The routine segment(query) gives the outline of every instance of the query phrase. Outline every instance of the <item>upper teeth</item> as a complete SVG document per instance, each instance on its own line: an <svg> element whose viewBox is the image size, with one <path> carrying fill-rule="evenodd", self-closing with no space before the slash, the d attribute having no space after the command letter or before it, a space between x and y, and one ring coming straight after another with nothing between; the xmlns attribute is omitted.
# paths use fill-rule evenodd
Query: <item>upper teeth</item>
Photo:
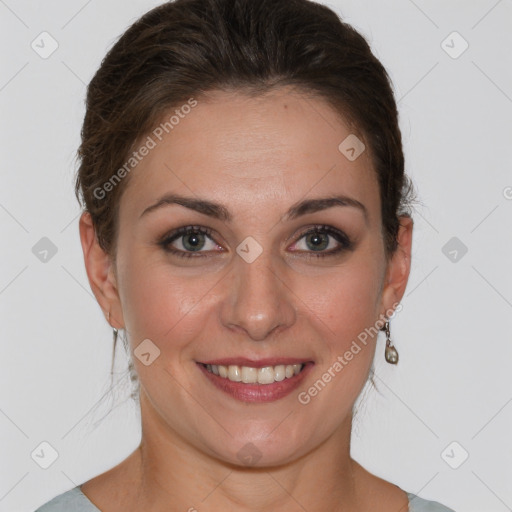
<svg viewBox="0 0 512 512"><path fill-rule="evenodd" d="M235 382L269 384L277 381L281 381L286 378L290 378L299 373L303 367L303 364L284 365L270 366L258 368L244 366L232 365L227 366L221 365L214 365L206 364L207 370L219 376Z"/></svg>

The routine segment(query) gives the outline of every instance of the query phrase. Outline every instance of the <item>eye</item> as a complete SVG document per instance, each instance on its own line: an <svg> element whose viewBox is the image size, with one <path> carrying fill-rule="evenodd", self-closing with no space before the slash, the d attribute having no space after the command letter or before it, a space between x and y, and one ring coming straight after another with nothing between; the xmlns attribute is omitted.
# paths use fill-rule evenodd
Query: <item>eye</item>
<svg viewBox="0 0 512 512"><path fill-rule="evenodd" d="M317 257L324 257L336 255L344 251L353 249L353 244L345 233L337 229L330 226L318 225L302 234L298 240L294 245L303 240L303 243L299 243L299 248L292 249L292 252L308 252L308 256Z"/></svg>
<svg viewBox="0 0 512 512"><path fill-rule="evenodd" d="M163 248L166 251L180 257L206 257L198 253L211 251L221 247L211 238L212 232L210 229L197 226L185 226L168 233L159 243Z"/></svg>
<svg viewBox="0 0 512 512"><path fill-rule="evenodd" d="M186 226L177 229L167 234L158 243L167 252L180 257L208 257L201 253L213 251L221 252L223 250L212 238L212 230L199 226ZM324 225L317 225L302 234L294 245L297 246L290 251L298 253L306 253L308 257L324 257L337 255L343 251L353 249L353 244L345 233L333 227Z"/></svg>

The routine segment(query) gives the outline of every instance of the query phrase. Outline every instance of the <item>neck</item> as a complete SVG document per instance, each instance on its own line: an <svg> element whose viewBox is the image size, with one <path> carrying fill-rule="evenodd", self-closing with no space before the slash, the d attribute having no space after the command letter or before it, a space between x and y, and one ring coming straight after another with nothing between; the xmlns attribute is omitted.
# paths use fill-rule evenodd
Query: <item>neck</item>
<svg viewBox="0 0 512 512"><path fill-rule="evenodd" d="M241 467L207 454L207 450L200 450L169 428L147 401L147 397L141 392L142 443L133 455L139 488L137 494L140 507L152 510L214 511L223 510L235 510L239 512L251 512L267 510L278 512L295 512L299 510L324 510L344 512L361 510L363 468L350 458L351 414L335 433L322 444L300 458L279 466L265 467Z"/></svg>

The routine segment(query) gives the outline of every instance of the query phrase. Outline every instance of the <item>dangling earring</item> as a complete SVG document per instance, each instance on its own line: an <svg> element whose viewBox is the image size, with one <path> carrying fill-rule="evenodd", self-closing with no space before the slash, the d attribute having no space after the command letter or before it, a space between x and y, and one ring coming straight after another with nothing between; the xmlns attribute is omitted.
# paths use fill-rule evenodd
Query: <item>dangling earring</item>
<svg viewBox="0 0 512 512"><path fill-rule="evenodd" d="M387 340L386 338L385 358L388 363L393 364L397 364L399 359L398 353L395 347L394 347L390 338L390 334L389 321L386 321L384 325L380 330L385 331Z"/></svg>
<svg viewBox="0 0 512 512"><path fill-rule="evenodd" d="M115 354L116 345L118 336L118 329L114 327L113 328L113 346L112 359L111 372L111 376L113 373L113 369ZM110 310L108 313L108 321L110 325Z"/></svg>
<svg viewBox="0 0 512 512"><path fill-rule="evenodd" d="M115 346L117 341L118 333L118 329L114 327L113 328L113 339L114 349L115 351ZM108 321L110 325L110 312L108 312Z"/></svg>

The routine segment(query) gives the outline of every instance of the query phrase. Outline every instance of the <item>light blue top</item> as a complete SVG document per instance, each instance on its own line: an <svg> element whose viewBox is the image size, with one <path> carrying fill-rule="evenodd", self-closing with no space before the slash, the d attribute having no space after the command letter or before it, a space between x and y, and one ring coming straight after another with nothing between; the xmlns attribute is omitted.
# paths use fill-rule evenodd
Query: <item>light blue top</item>
<svg viewBox="0 0 512 512"><path fill-rule="evenodd" d="M40 507L34 512L101 512L82 492L79 485L74 488L57 496ZM406 492L409 499L409 512L455 512L451 509L446 507L438 502L425 500L411 493Z"/></svg>

